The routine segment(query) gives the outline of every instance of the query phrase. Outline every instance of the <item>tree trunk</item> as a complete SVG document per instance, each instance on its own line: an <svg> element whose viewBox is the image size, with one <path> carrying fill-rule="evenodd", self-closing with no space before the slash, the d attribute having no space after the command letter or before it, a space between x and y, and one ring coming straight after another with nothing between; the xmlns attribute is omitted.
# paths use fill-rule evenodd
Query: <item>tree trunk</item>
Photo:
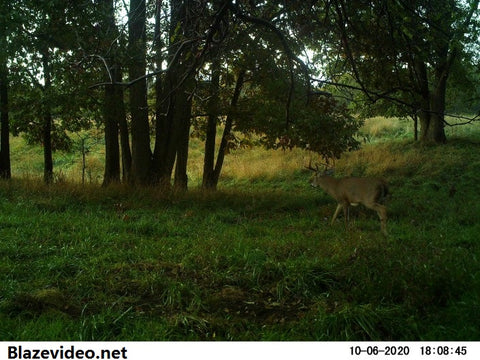
<svg viewBox="0 0 480 360"><path fill-rule="evenodd" d="M176 119L178 132L176 148L176 161L174 183L176 189L183 190L187 190L188 184L187 167L189 142L190 136L191 112L192 101L191 96L185 91L177 94ZM194 90L192 85L193 78L186 83L185 90L189 89L188 93ZM185 88L181 86L180 89Z"/></svg>
<svg viewBox="0 0 480 360"><path fill-rule="evenodd" d="M103 182L103 186L107 186L111 183L116 183L120 182L120 162L119 139L119 129L122 115L125 118L125 113L123 101L123 91L121 87L112 84L105 86L104 95L103 114L105 130L105 169ZM114 4L114 0L101 0L101 10L103 15L102 28L102 35L108 47L102 50L108 55L106 62L109 72L106 77L106 82L121 82L122 78L120 66L117 62L116 57L117 46L116 41L118 34L117 27L115 21Z"/></svg>
<svg viewBox="0 0 480 360"><path fill-rule="evenodd" d="M49 50L47 47L42 54L42 61L44 76L43 101L43 126L42 130L44 153L44 179L45 183L49 184L53 182L53 161L52 138L52 118L50 102L51 82L51 73L49 55Z"/></svg>
<svg viewBox="0 0 480 360"><path fill-rule="evenodd" d="M53 183L53 160L52 141L51 137L52 121L52 117L49 109L45 109L43 120L44 120L43 127L43 135L44 157L44 182L48 184Z"/></svg>
<svg viewBox="0 0 480 360"><path fill-rule="evenodd" d="M111 183L120 183L120 163L119 142L118 138L119 132L119 128L116 89L116 85L111 85L106 85L105 88L104 114L105 136L105 169L103 182L103 186L107 186Z"/></svg>
<svg viewBox="0 0 480 360"><path fill-rule="evenodd" d="M195 59L193 55L197 49L193 46L189 46L181 53L181 57L178 61L176 85L174 89L175 95L175 119L174 132L177 133L175 137L177 141L176 146L176 161L174 183L175 188L182 190L187 190L188 182L187 170L188 152L190 133L192 99L195 88ZM181 1L175 0L179 7L176 19L179 19L175 24L180 26L182 36L176 35L180 41L191 40L196 36L195 27L196 29L196 17L194 13L195 3L193 0L185 0Z"/></svg>
<svg viewBox="0 0 480 360"><path fill-rule="evenodd" d="M123 182L130 182L131 178L132 157L130 145L128 124L127 123L125 106L124 101L124 92L123 87L117 86L115 90L116 101L117 109L117 113L119 126L120 136L121 157L122 163L122 178ZM121 69L118 69L117 77L117 81L121 81L122 77L122 73Z"/></svg>
<svg viewBox="0 0 480 360"><path fill-rule="evenodd" d="M418 115L420 126L420 141L425 142L441 144L446 142L446 137L444 129L444 117L445 105L446 87L447 73L442 70L440 76L438 69L436 72L438 76L436 76L436 85L433 91L430 90L427 67L423 61L418 59L414 65L414 71L416 79L417 89L420 99L419 103L420 107Z"/></svg>
<svg viewBox="0 0 480 360"><path fill-rule="evenodd" d="M155 141L152 170L155 182L168 189L171 185L171 176L175 158L175 148L176 140L174 137L173 127L174 117L174 106L175 108L174 94L170 94L165 100L162 89L161 80L157 79L156 90L156 116ZM170 76L167 73L167 78Z"/></svg>
<svg viewBox="0 0 480 360"><path fill-rule="evenodd" d="M8 70L6 60L6 56L2 56L0 66L0 113L1 111L0 120L0 178L5 179L10 179L11 177L10 150L9 139L9 121L8 98Z"/></svg>
<svg viewBox="0 0 480 360"><path fill-rule="evenodd" d="M428 127L422 139L425 142L440 144L446 143L446 139L444 117L445 105L444 107L445 97L445 93L440 94L435 91L432 95L431 114L430 114Z"/></svg>
<svg viewBox="0 0 480 360"><path fill-rule="evenodd" d="M218 184L219 178L223 165L224 159L228 145L228 140L230 136L236 109L242 88L244 83L245 73L245 69L241 69L239 73L236 84L233 96L231 101L229 113L228 113L223 134L218 153L215 167L214 172L213 180L214 188L216 188Z"/></svg>
<svg viewBox="0 0 480 360"><path fill-rule="evenodd" d="M234 115L243 85L244 82L245 70L240 70L235 87L234 93L230 104L230 108L226 119L221 141L218 151L216 163L214 162L215 148L216 126L217 110L212 110L209 116L207 127L207 135L205 147L204 172L202 186L205 189L214 190L217 188L220 175L223 165L226 152L228 147L228 143L232 128L235 115ZM218 91L218 80L212 74L212 91L214 87Z"/></svg>
<svg viewBox="0 0 480 360"><path fill-rule="evenodd" d="M132 142L132 178L133 182L143 185L150 183L150 170L152 162L152 156L150 146L150 140L148 116L147 91L147 86L146 79L136 81L129 89L131 120ZM131 58L131 63L129 67L129 78L131 82L145 75L146 69L146 15L145 0L130 0L129 25L129 55Z"/></svg>
<svg viewBox="0 0 480 360"><path fill-rule="evenodd" d="M157 183L162 187L166 189L171 188L171 179L175 161L179 131L178 128L177 103L178 87L177 83L179 74L178 64L169 64L169 69L166 74L166 79L164 88L160 90L160 85L157 81L156 109L157 107L156 124L156 133L155 146L153 158L153 170L155 174Z"/></svg>
<svg viewBox="0 0 480 360"><path fill-rule="evenodd" d="M442 144L446 142L446 137L444 127L444 118L443 109L436 107L432 107L427 110L422 110L419 115L420 123L420 141L428 143Z"/></svg>
<svg viewBox="0 0 480 360"><path fill-rule="evenodd" d="M413 122L414 140L414 141L418 141L418 116L416 112L414 112L411 117L412 117Z"/></svg>
<svg viewBox="0 0 480 360"><path fill-rule="evenodd" d="M170 0L170 13L171 19L170 23L169 36L171 43L169 43L168 70L164 81L158 77L156 84L156 114L156 138L153 159L153 171L160 186L171 187L171 178L176 159L175 176L175 186L181 189L186 189L188 181L186 169L187 167L192 93L194 89L194 72L192 67L195 60L192 56L195 49L184 45L184 40L191 40L194 35L194 27L191 23L190 1ZM164 61L159 56L156 60L158 66ZM157 53L161 52L160 42L157 42Z"/></svg>
<svg viewBox="0 0 480 360"><path fill-rule="evenodd" d="M172 118L167 115L170 109L170 101L171 97L167 92L168 85L170 76L167 74L166 79L159 73L155 78L155 140L153 156L152 173L154 182L165 188L170 188L171 173L173 166L169 169L167 165L167 153L170 146L172 130ZM163 51L164 43L162 39L161 32L162 0L156 0L155 17L154 41L153 46L155 53L155 63L157 69L162 69L163 63L166 59L163 55ZM173 55L171 46L169 50L171 57ZM170 30L170 37L173 35L172 30Z"/></svg>
<svg viewBox="0 0 480 360"><path fill-rule="evenodd" d="M0 179L11 179L10 147L9 136L10 133L9 126L9 112L8 99L9 77L8 66L7 37L7 21L11 10L9 7L8 2L2 2L2 7L3 13L0 17Z"/></svg>
<svg viewBox="0 0 480 360"><path fill-rule="evenodd" d="M454 48L450 54L448 52L448 43L438 49L438 52L440 60L435 69L434 74L434 87L431 96L431 110L432 112L430 128L428 134L427 140L430 142L439 143L446 143L444 112L445 113L447 83L449 72L456 55L456 49Z"/></svg>
<svg viewBox="0 0 480 360"><path fill-rule="evenodd" d="M204 162L202 186L205 189L215 189L216 185L214 179L215 152L216 130L217 126L220 80L220 61L219 57L215 57L211 65L212 67L210 89L210 100L208 106L208 114L206 134Z"/></svg>

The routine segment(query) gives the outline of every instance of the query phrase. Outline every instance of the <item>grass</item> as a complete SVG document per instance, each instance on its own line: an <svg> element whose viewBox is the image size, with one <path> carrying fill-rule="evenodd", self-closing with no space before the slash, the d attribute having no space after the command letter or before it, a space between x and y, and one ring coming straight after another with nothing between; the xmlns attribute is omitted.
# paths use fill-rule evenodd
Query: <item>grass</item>
<svg viewBox="0 0 480 360"><path fill-rule="evenodd" d="M474 126L468 133L453 136L446 146L424 147L402 138L379 141L392 133L387 130L357 152L347 154L335 164L339 175L381 175L389 180L393 195L389 203L389 238L382 237L376 214L360 207L353 210L350 232L344 232L342 218L331 227L328 222L336 205L326 195L308 187L309 171L302 169L310 156L301 152L272 152L261 150L240 150L228 156L220 188L216 193L206 193L194 187L186 194L164 194L154 189L131 189L121 186L102 189L96 183L84 185L68 180L69 168L63 168L67 180L48 187L37 181L37 173L22 158L22 151L34 164L36 150L17 143L14 164L24 165L24 172L15 167L13 181L0 183L0 282L0 340L479 340L480 248L477 239L480 228L475 215L480 213L478 176L480 165L478 132ZM199 181L194 165L195 155L189 168L193 186Z"/></svg>

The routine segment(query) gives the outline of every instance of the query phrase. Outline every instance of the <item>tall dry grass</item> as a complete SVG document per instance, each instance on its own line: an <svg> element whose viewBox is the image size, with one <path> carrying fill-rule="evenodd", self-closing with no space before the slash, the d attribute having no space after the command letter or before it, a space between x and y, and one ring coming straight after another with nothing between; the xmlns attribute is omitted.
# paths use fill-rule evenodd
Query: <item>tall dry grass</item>
<svg viewBox="0 0 480 360"><path fill-rule="evenodd" d="M245 149L234 152L226 157L223 173L223 178L254 179L261 178L268 179L284 177L302 168L308 164L310 153L299 149L287 150L269 150L260 148L254 149Z"/></svg>
<svg viewBox="0 0 480 360"><path fill-rule="evenodd" d="M428 159L424 159L419 151L409 152L407 144L412 145L413 133L413 125L411 121L377 116L366 120L358 135L362 145L360 150L343 154L341 158L334 162L338 174L342 176L355 175L386 175L395 170L400 169L407 173L413 164L428 163ZM311 159L315 162L321 162L317 155L298 149L290 150L269 150L259 147L236 149L226 156L220 182L233 179L249 180L283 178L304 169ZM20 137L11 137L12 177L34 181L41 181L43 176L43 155L41 146L30 146ZM58 152L54 153L54 169L56 180L62 182L81 183L83 166L81 153L78 149L70 153ZM104 170L104 148L99 140L86 155L85 183L97 185L101 184ZM188 166L189 186L193 188L201 186L203 170L204 142L194 137L190 142L190 149ZM467 126L447 127L446 131L449 138L468 136L473 133L478 133L479 122ZM453 122L458 120L448 119Z"/></svg>

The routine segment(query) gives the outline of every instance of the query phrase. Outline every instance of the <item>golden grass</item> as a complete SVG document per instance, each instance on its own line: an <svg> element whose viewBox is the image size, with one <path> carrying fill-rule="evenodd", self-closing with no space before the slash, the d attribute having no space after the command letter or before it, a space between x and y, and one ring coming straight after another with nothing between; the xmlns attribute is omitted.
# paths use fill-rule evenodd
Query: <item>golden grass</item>
<svg viewBox="0 0 480 360"><path fill-rule="evenodd" d="M366 119L361 129L361 132L366 133L372 136L378 137L390 132L402 129L405 127L405 123L397 118L391 118L378 116Z"/></svg>
<svg viewBox="0 0 480 360"><path fill-rule="evenodd" d="M353 152L345 153L337 163L337 169L342 175L349 176L376 176L385 175L398 170L407 168L411 163L420 163L422 159L421 153L410 153L399 151L389 143L383 143L374 145L364 145L360 150Z"/></svg>
<svg viewBox="0 0 480 360"><path fill-rule="evenodd" d="M222 176L226 178L253 179L259 178L270 179L277 177L283 177L305 167L308 163L310 154L307 152L299 149L287 150L269 150L260 148L254 149L242 149L230 154L226 158Z"/></svg>
<svg viewBox="0 0 480 360"><path fill-rule="evenodd" d="M339 176L387 176L392 173L408 175L416 167L426 172L436 171L437 164L426 156L421 144L413 144L411 132L412 122L395 118L375 117L365 121L359 136L366 140L360 150L343 154L341 158L333 163ZM298 149L288 150L269 150L259 147L234 150L225 157L220 182L231 179L241 179L246 180L284 178L297 174L312 160L314 164L320 162L318 157L310 152ZM43 176L43 155L41 146L30 146L20 137L11 137L11 156L13 177L33 181L41 181ZM81 183L82 171L82 154L77 151L70 154L60 152L54 153L54 169L56 180L62 182ZM201 186L203 170L204 152L204 143L198 139L191 139L188 167L189 186L193 188ZM102 182L104 162L104 147L99 143L86 155L85 183L98 185ZM445 128L451 135L463 135L463 132L478 133L479 123L461 127ZM459 159L440 156L438 157L454 165ZM430 157L436 149L429 149ZM439 147L440 152L445 151Z"/></svg>

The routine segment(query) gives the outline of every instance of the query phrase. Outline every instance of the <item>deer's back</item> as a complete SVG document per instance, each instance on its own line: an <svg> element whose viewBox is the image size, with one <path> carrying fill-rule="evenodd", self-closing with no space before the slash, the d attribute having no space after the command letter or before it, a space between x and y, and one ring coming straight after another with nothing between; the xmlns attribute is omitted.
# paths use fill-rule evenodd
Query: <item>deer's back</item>
<svg viewBox="0 0 480 360"><path fill-rule="evenodd" d="M338 200L346 200L352 203L379 202L388 194L388 187L386 181L380 178L362 177L351 177L349 178L344 178L339 180L338 195Z"/></svg>

